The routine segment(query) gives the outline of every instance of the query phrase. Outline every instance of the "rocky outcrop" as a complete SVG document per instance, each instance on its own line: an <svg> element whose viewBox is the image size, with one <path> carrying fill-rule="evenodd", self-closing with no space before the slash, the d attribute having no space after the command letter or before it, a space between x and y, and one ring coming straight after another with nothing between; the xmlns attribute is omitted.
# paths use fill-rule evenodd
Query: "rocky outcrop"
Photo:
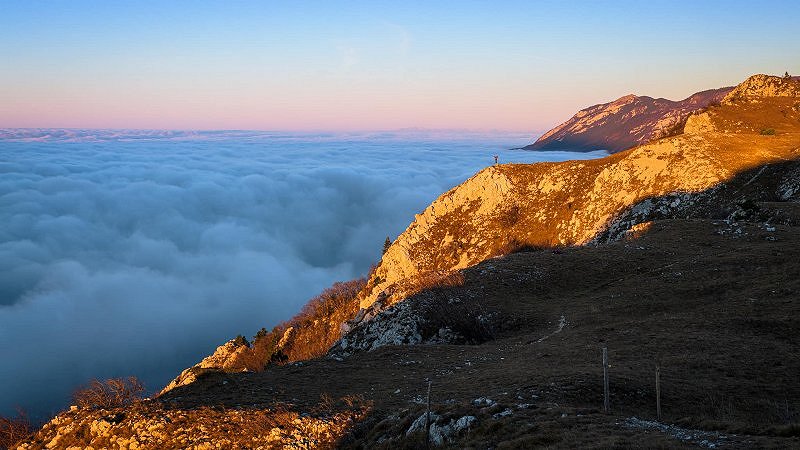
<svg viewBox="0 0 800 450"><path fill-rule="evenodd" d="M342 358L361 351L370 351L387 345L478 344L492 339L495 333L509 319L483 309L479 300L473 296L455 296L441 290L425 290L387 308L380 300L363 310L352 321L348 322L348 332L328 351L328 356Z"/></svg>
<svg viewBox="0 0 800 450"><path fill-rule="evenodd" d="M721 101L733 88L729 87L699 92L681 101L673 101L661 98L653 98L645 96L628 95L611 102L597 105L581 110L570 119L541 136L536 142L523 148L529 150L565 150L580 151L605 150L614 153L664 137L680 133L688 115Z"/></svg>
<svg viewBox="0 0 800 450"><path fill-rule="evenodd" d="M166 408L155 402L146 401L125 408L105 409L80 409L74 408L55 417L30 439L18 446L19 450L48 449L164 449L168 448L217 449L223 448L282 449L333 448L334 444L366 411L356 406L350 410L317 415L301 414L281 408L268 409L246 408L227 409L223 408L210 408L186 409Z"/></svg>
<svg viewBox="0 0 800 450"><path fill-rule="evenodd" d="M800 97L800 77L783 77L771 76L763 74L758 74L750 77L726 95L722 101L723 103L730 104L739 101L748 101L756 100L760 98L783 97Z"/></svg>
<svg viewBox="0 0 800 450"><path fill-rule="evenodd" d="M236 372L257 370L263 368L263 361L259 364L254 363L253 353L251 349L248 345L236 342L236 340L231 340L216 349L214 353L195 365L182 371L180 375L170 382L161 392L162 394L179 386L189 384L197 380L198 377L210 372Z"/></svg>

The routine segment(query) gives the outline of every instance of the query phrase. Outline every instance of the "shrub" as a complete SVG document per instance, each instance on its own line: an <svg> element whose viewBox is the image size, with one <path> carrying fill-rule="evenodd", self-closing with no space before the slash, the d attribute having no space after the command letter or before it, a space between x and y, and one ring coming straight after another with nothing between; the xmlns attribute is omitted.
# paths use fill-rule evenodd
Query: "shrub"
<svg viewBox="0 0 800 450"><path fill-rule="evenodd" d="M0 448L15 448L16 444L32 435L34 430L32 425L26 414L23 410L18 410L17 417L6 417L0 416Z"/></svg>
<svg viewBox="0 0 800 450"><path fill-rule="evenodd" d="M73 400L76 405L80 407L92 407L111 408L128 405L142 399L145 389L143 385L136 377L131 376L126 378L114 378L101 381L95 379L90 381L86 386L82 386L75 390L73 394Z"/></svg>
<svg viewBox="0 0 800 450"><path fill-rule="evenodd" d="M775 129L771 128L765 128L767 129L762 129L760 133L762 135L774 135L776 134Z"/></svg>
<svg viewBox="0 0 800 450"><path fill-rule="evenodd" d="M505 210L501 212L498 217L498 221L501 226L505 228L510 228L517 224L521 220L523 216L521 209L518 205L513 205Z"/></svg>
<svg viewBox="0 0 800 450"><path fill-rule="evenodd" d="M262 327L257 333L254 337L253 340L254 343L261 339L262 339L268 335L268 333L266 329Z"/></svg>

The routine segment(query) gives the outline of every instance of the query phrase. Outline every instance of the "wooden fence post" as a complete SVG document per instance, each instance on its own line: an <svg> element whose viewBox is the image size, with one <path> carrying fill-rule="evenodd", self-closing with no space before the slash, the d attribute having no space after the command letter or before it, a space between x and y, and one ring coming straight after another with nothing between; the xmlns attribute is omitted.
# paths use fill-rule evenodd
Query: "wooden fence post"
<svg viewBox="0 0 800 450"><path fill-rule="evenodd" d="M609 368L608 359L608 351L607 347L603 347L602 350L603 365L604 401L604 413L610 413L609 385L609 381L608 366Z"/></svg>
<svg viewBox="0 0 800 450"><path fill-rule="evenodd" d="M427 396L426 420L425 433L426 450L430 448L430 407L430 397L431 387L432 381L428 381Z"/></svg>
<svg viewBox="0 0 800 450"><path fill-rule="evenodd" d="M661 419L661 400L660 377L660 366L657 362L655 370L656 392L657 419L660 421Z"/></svg>

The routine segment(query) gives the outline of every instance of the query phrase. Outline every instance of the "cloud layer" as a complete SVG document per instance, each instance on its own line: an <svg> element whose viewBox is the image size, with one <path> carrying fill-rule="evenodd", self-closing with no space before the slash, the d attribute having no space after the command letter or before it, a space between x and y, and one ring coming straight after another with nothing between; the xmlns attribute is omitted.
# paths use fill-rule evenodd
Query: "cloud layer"
<svg viewBox="0 0 800 450"><path fill-rule="evenodd" d="M358 277L377 259L385 236L397 236L430 201L490 162L492 153L500 153L502 162L599 156L562 153L537 154L499 149L528 143L524 137L471 135L466 139L445 140L446 136L421 133L354 135L296 135L237 132L155 132L48 130L0 130L0 373L0 413L9 413L18 404L39 415L67 406L72 387L93 377L137 375L153 390L160 389L172 377L236 334L249 335L288 318L308 299L333 282Z"/></svg>

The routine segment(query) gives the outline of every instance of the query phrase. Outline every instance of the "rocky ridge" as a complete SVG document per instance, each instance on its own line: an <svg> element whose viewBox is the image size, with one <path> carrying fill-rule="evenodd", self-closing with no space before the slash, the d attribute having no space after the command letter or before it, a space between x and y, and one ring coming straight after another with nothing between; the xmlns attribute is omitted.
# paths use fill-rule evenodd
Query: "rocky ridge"
<svg viewBox="0 0 800 450"><path fill-rule="evenodd" d="M368 307L381 296L387 296L389 305L404 298L403 281L431 272L460 270L507 251L514 246L552 247L588 244L608 230L617 227L618 217L626 211L652 199L679 193L688 194L706 191L725 182L736 174L761 165L800 157L800 99L795 92L800 81L756 74L734 90L735 96L725 102L691 118L688 127L691 132L660 140L598 160L522 165L498 165L487 168L435 200L389 247L363 293L361 308ZM760 132L768 124L774 134L766 135Z"/></svg>
<svg viewBox="0 0 800 450"><path fill-rule="evenodd" d="M763 74L758 74L750 77L742 83L738 85L722 99L722 103L731 104L740 101L758 101L758 99L777 97L800 97L800 77L783 77L771 76Z"/></svg>
<svg viewBox="0 0 800 450"><path fill-rule="evenodd" d="M604 150L614 153L664 137L680 133L687 116L719 102L734 88L728 87L699 92L681 101L676 101L645 96L627 95L611 102L592 106L576 113L573 117L539 137L536 142L523 148L527 150L562 150L581 151Z"/></svg>
<svg viewBox="0 0 800 450"><path fill-rule="evenodd" d="M299 449L331 447L341 434L363 415L363 410L357 408L327 415L300 414L280 408L218 408L180 409L166 408L154 402L145 401L121 410L91 409L74 409L61 414L45 425L35 438L20 445L19 450L48 449L143 449L188 448L199 450L235 448L270 449L278 448Z"/></svg>

